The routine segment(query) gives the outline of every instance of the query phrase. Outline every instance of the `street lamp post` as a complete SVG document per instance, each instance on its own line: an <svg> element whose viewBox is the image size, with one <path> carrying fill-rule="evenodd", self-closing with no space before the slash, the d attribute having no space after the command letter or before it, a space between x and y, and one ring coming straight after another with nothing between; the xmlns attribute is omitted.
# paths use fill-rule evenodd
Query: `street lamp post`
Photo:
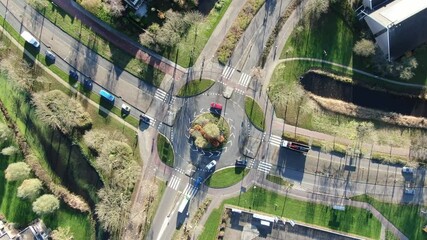
<svg viewBox="0 0 427 240"><path fill-rule="evenodd" d="M255 196L256 192L256 186L254 186L253 189L253 196L251 208L253 209L254 205Z"/></svg>

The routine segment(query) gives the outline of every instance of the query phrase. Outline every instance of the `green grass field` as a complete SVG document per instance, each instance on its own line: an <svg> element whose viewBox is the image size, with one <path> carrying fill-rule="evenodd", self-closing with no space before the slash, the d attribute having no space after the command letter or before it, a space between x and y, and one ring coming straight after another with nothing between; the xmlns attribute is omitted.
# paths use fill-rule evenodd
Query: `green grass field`
<svg viewBox="0 0 427 240"><path fill-rule="evenodd" d="M219 225L224 204L236 205L245 208L263 212L277 216L282 216L294 220L329 228L335 230L354 234L370 238L377 239L380 237L381 224L371 213L365 210L351 207L346 207L346 211L338 211L334 210L329 206L302 201L283 196L273 192L258 187L255 189L252 187L240 196L225 200L219 209L214 210L207 220L204 230L199 239L216 239L217 230Z"/></svg>
<svg viewBox="0 0 427 240"><path fill-rule="evenodd" d="M304 25L303 31L294 30L291 36L286 43L280 55L281 58L300 57L306 57L322 59L354 68L374 74L380 75L373 68L372 60L360 57L353 53L353 46L362 37L359 29L346 23L336 12L331 10L320 19L316 24L308 25ZM402 87L382 82L374 78L363 75L344 69L323 64L303 62L299 62L297 69L321 68L327 70L336 72L341 75L346 75L352 77L356 81L362 81L374 86L378 86L398 91L402 91ZM425 85L427 84L427 45L424 44L415 50L415 56L419 65L415 72L415 77L409 80L404 80L391 76L384 77L397 81L415 83ZM287 68L292 72L295 70ZM322 52L326 50L326 55Z"/></svg>
<svg viewBox="0 0 427 240"><path fill-rule="evenodd" d="M359 195L361 196L352 197L353 200L360 201L368 202L380 212L407 237L412 240L418 240L427 239L427 233L422 231L423 227L427 224L427 219L420 214L420 211L424 209L424 207L416 205L408 204L395 204L382 202L375 199L366 195Z"/></svg>
<svg viewBox="0 0 427 240"><path fill-rule="evenodd" d="M252 124L258 129L262 131L263 131L265 127L265 122L264 113L263 109L260 106L253 98L245 96L245 111L247 116Z"/></svg>
<svg viewBox="0 0 427 240"><path fill-rule="evenodd" d="M158 154L162 162L171 167L175 166L174 165L174 154L172 146L167 138L161 134L158 134L157 141L157 148Z"/></svg>
<svg viewBox="0 0 427 240"><path fill-rule="evenodd" d="M4 171L10 163L21 161L23 161L23 155L17 155L9 157L8 156L0 155L0 215L4 215L8 222L13 222L17 224L17 227L22 228L27 226L27 225L38 217L32 210L32 203L28 200L23 200L17 197L17 189L21 184L17 182L7 182L4 176ZM70 208L62 202L58 211L50 215L41 217L44 221L48 228L55 229L60 226L65 227L70 227L72 233L75 239L95 239L95 230L91 223L92 221L89 215L78 212ZM3 122L3 116L0 117L0 122Z"/></svg>
<svg viewBox="0 0 427 240"><path fill-rule="evenodd" d="M229 187L241 181L248 174L249 170L250 169L238 167L231 167L229 168L221 169L213 173L211 177L206 181L206 185L213 188L224 188Z"/></svg>
<svg viewBox="0 0 427 240"><path fill-rule="evenodd" d="M202 93L206 91L210 88L215 84L215 81L207 79L203 79L199 80L193 80L185 84L179 91L177 95L179 97L190 97L195 96Z"/></svg>

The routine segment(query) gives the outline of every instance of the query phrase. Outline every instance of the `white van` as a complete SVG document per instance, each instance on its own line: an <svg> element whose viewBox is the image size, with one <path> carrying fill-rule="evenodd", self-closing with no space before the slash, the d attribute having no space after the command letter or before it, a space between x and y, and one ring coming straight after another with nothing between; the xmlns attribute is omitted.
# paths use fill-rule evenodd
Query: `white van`
<svg viewBox="0 0 427 240"><path fill-rule="evenodd" d="M38 48L40 45L39 41L35 40L37 39L27 31L24 31L21 33L21 37L25 39L24 40L32 45L36 48Z"/></svg>

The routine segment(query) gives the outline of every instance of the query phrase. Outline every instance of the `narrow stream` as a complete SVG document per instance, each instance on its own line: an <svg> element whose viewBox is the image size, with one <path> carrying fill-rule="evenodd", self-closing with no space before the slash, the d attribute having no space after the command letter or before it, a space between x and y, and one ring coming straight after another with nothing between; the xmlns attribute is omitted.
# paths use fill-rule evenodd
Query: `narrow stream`
<svg viewBox="0 0 427 240"><path fill-rule="evenodd" d="M309 72L301 79L301 83L304 89L316 95L327 98L331 98L340 100L360 106L384 111L388 112L392 112L419 117L427 117L427 101L416 97L402 96L386 92L368 89L368 88L335 80L327 76L316 74L318 73Z"/></svg>

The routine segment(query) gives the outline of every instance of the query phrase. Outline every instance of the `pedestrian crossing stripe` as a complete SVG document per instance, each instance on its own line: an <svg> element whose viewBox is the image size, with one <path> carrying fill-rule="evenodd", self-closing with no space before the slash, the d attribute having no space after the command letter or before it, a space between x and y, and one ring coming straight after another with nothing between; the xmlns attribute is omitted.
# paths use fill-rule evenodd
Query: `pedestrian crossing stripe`
<svg viewBox="0 0 427 240"><path fill-rule="evenodd" d="M245 95L245 92L243 90L236 88L235 87L234 91L239 94L241 95Z"/></svg>
<svg viewBox="0 0 427 240"><path fill-rule="evenodd" d="M276 146L280 146L282 141L282 138L278 136L272 135L270 135L269 142L272 145Z"/></svg>
<svg viewBox="0 0 427 240"><path fill-rule="evenodd" d="M173 188L171 189L177 190L178 187L181 180L181 178L180 178L175 175L173 175L169 182L168 187Z"/></svg>
<svg viewBox="0 0 427 240"><path fill-rule="evenodd" d="M225 66L224 71L223 69L222 76L226 79L230 79L235 70L234 68L227 66Z"/></svg>
<svg viewBox="0 0 427 240"><path fill-rule="evenodd" d="M196 195L198 188L193 185L189 183L186 186L186 187L183 192L183 194L187 196L191 199L192 198Z"/></svg>
<svg viewBox="0 0 427 240"><path fill-rule="evenodd" d="M245 73L242 73L240 79L238 83L240 83L238 84L245 87L249 87L248 86L251 80L251 76Z"/></svg>
<svg viewBox="0 0 427 240"><path fill-rule="evenodd" d="M259 162L257 170L258 169L260 171L264 172L268 174L270 171L272 167L272 164L265 162Z"/></svg>
<svg viewBox="0 0 427 240"><path fill-rule="evenodd" d="M168 94L164 91L162 89L158 88L155 93L154 97L161 101L165 101L166 98Z"/></svg>

